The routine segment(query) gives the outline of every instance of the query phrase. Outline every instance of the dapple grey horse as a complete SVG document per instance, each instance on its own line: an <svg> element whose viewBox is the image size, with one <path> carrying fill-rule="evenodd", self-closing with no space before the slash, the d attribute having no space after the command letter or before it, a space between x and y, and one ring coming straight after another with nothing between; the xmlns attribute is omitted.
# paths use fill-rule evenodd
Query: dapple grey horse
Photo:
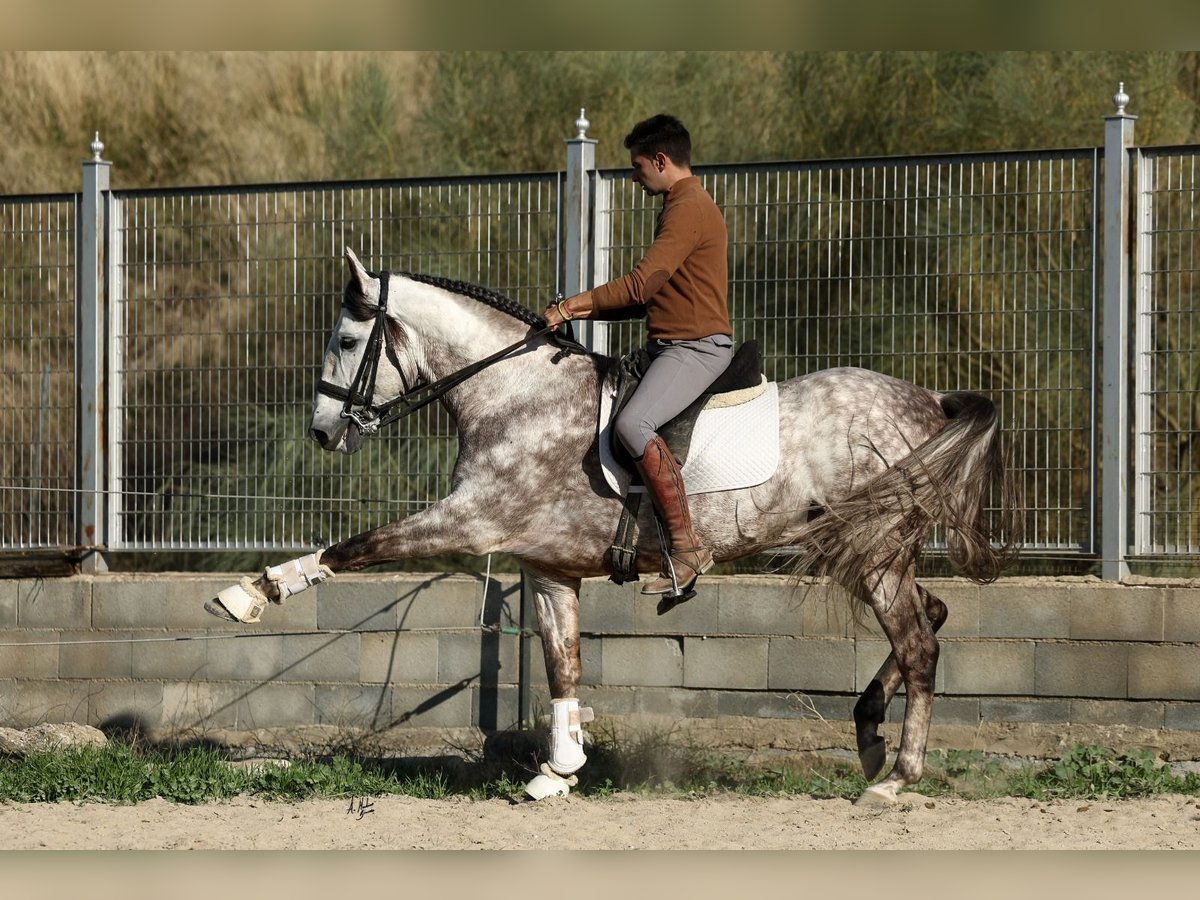
<svg viewBox="0 0 1200 900"><path fill-rule="evenodd" d="M550 757L532 797L566 793L565 783L585 760L577 687L581 679L579 601L580 579L612 573L608 554L623 503L602 477L597 435L598 402L615 377L613 359L584 352L564 352L539 316L512 301L474 285L415 275L372 275L347 248L350 278L325 356L309 433L326 450L353 453L368 434L427 387L456 421L459 444L451 494L417 514L351 537L228 588L207 605L213 614L256 622L264 608L333 575L399 560L455 553L511 553L532 585L552 700ZM937 522L944 527L951 564L974 581L992 581L1010 560L1018 525L1013 479L1003 460L996 407L986 397L969 393L938 393L870 370L837 367L778 383L780 461L774 474L758 486L693 495L691 503L696 532L720 562L779 548L796 548L797 569L828 576L874 613L892 649L854 709L858 750L868 780L882 772L887 748L877 729L901 684L907 692L900 746L890 773L860 796L859 803L888 803L922 777L939 649L936 632L946 619L946 606L914 579L915 561ZM641 504L637 546L639 571L657 570L662 549L650 504Z"/></svg>

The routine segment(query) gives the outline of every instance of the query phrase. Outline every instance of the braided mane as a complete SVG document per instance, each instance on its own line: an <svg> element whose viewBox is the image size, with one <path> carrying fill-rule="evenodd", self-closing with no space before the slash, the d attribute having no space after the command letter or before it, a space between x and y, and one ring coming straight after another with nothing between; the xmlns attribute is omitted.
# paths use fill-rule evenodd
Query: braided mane
<svg viewBox="0 0 1200 900"><path fill-rule="evenodd" d="M473 299L507 314L530 326L539 327L546 324L541 316L519 303L494 291L476 284L425 274L406 272L394 272L395 275L433 286ZM354 318L365 321L371 319L375 314L375 308L351 291L351 285L347 284L343 298L343 302ZM378 278L381 273L369 272L370 276Z"/></svg>
<svg viewBox="0 0 1200 900"><path fill-rule="evenodd" d="M408 279L441 288L473 299L507 314L530 326L540 326L545 324L541 316L514 300L482 286L466 282L436 276L405 272L397 273Z"/></svg>

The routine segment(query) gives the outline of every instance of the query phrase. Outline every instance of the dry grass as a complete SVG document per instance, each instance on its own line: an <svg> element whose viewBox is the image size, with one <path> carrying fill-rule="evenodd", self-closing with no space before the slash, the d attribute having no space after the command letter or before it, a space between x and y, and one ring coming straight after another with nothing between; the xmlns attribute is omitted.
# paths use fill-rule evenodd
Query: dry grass
<svg viewBox="0 0 1200 900"><path fill-rule="evenodd" d="M10 137L0 144L0 194L76 190L80 164L97 129L106 145L105 158L114 162L120 187L253 182L326 178L339 169L347 145L340 132L350 126L344 114L358 105L368 82L394 86L388 98L387 140L399 146L411 140L408 131L424 92L420 54L411 52L376 53L244 52L0 52L0 117ZM361 177L398 174L366 165Z"/></svg>
<svg viewBox="0 0 1200 900"><path fill-rule="evenodd" d="M99 129L119 187L135 187L527 171L561 167L562 145L580 106L587 107L601 166L625 164L621 138L634 120L664 109L678 113L696 135L699 162L1097 145L1117 79L1126 81L1142 143L1182 143L1200 137L1200 53L1159 51L949 52L637 52L623 51L501 52L301 52L75 52L11 51L0 53L0 126L0 194L75 190L91 134Z"/></svg>

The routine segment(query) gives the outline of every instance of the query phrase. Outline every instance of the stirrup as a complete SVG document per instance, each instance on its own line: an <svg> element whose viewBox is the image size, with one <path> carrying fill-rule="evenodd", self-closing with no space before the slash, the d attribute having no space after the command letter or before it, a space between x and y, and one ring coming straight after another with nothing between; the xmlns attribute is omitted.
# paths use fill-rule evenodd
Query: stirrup
<svg viewBox="0 0 1200 900"><path fill-rule="evenodd" d="M715 561L710 552L707 559L697 569L681 560L680 564L691 572L691 577L681 585L675 566L674 553L698 553L707 552L705 547L696 548L673 548L665 557L664 571L656 582L649 583L643 586L642 593L650 596L659 595L660 599L656 607L657 614L661 616L675 607L693 598L696 594L695 585L698 579L713 566Z"/></svg>

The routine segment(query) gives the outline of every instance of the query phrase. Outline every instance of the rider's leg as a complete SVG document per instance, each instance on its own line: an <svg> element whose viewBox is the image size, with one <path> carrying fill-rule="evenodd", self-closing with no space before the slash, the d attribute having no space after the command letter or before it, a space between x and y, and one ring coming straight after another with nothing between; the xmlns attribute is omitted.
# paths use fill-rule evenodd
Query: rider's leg
<svg viewBox="0 0 1200 900"><path fill-rule="evenodd" d="M711 553L700 548L692 527L686 491L679 465L656 430L683 411L726 369L732 356L732 343L724 334L692 341L651 341L648 346L652 359L651 365L628 403L616 418L615 427L618 436L634 458L659 515L670 534L664 554L670 553L670 562L678 565L676 576L680 589L685 591L712 563ZM661 577L643 586L644 594L674 593L674 586L666 563Z"/></svg>
<svg viewBox="0 0 1200 900"><path fill-rule="evenodd" d="M677 585L679 593L686 593L694 584L698 577L713 565L711 550L701 546L693 529L685 486L678 463L662 438L656 435L647 445L637 464L648 490L669 534L669 562L674 571L674 580L666 570L657 578L643 585L641 592L648 595L673 594Z"/></svg>

